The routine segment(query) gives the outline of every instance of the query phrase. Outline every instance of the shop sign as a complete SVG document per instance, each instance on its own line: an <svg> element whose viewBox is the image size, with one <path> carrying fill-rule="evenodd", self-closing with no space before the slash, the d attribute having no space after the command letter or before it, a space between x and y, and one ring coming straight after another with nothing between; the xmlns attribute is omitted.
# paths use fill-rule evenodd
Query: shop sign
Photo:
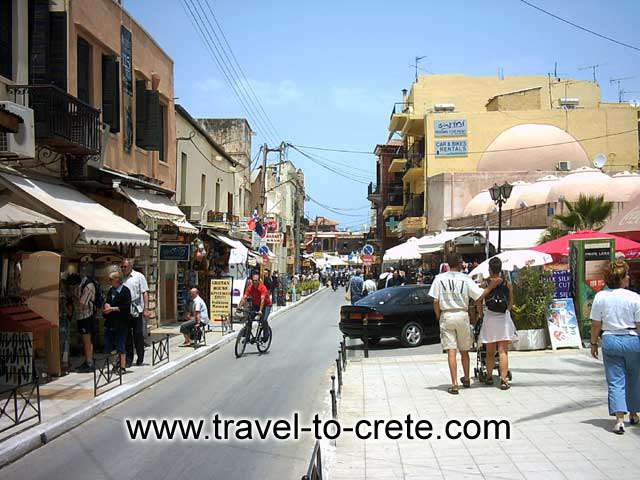
<svg viewBox="0 0 640 480"><path fill-rule="evenodd" d="M131 152L133 141L133 77L132 54L132 33L123 25L121 25L121 65L124 115L123 142L123 148L126 153Z"/></svg>
<svg viewBox="0 0 640 480"><path fill-rule="evenodd" d="M443 120L434 120L434 133L436 137L463 136L467 136L467 121L464 119L447 119Z"/></svg>
<svg viewBox="0 0 640 480"><path fill-rule="evenodd" d="M571 272L567 270L557 270L552 272L552 276L555 286L555 298L559 299L564 298L569 298L571 291Z"/></svg>
<svg viewBox="0 0 640 480"><path fill-rule="evenodd" d="M289 265L293 265L295 262L294 256L288 256L286 262Z"/></svg>
<svg viewBox="0 0 640 480"><path fill-rule="evenodd" d="M263 227L265 231L268 233L266 234L279 232L279 223L277 218L265 218L263 221Z"/></svg>
<svg viewBox="0 0 640 480"><path fill-rule="evenodd" d="M267 244L280 245L283 243L284 237L282 233L274 232L276 233L267 233L265 239Z"/></svg>
<svg viewBox="0 0 640 480"><path fill-rule="evenodd" d="M212 279L210 282L210 319L221 321L230 318L231 313L232 299L233 277L224 277L226 278Z"/></svg>
<svg viewBox="0 0 640 480"><path fill-rule="evenodd" d="M0 332L0 384L5 385L12 386L30 383L33 379L33 341L31 332Z"/></svg>
<svg viewBox="0 0 640 480"><path fill-rule="evenodd" d="M161 244L159 251L159 259L169 261L189 261L190 257L190 244Z"/></svg>
<svg viewBox="0 0 640 480"><path fill-rule="evenodd" d="M548 319L548 326L552 349L563 348L581 348L581 338L577 319L572 298L562 298L553 300Z"/></svg>
<svg viewBox="0 0 640 480"><path fill-rule="evenodd" d="M226 221L226 216L227 216L226 212L219 212L211 210L207 212L207 222L210 223L225 223Z"/></svg>
<svg viewBox="0 0 640 480"><path fill-rule="evenodd" d="M467 148L467 140L440 140L435 142L435 153L436 157L452 157L467 156L468 149Z"/></svg>

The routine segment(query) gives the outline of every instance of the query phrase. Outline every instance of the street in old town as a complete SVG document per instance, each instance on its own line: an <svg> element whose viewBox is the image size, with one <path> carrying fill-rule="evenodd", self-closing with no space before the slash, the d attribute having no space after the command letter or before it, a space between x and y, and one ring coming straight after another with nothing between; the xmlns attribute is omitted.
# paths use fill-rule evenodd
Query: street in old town
<svg viewBox="0 0 640 480"><path fill-rule="evenodd" d="M542 0L339 2L184 0L0 0L0 479L411 480L415 479L576 480L637 478L640 467L640 86L637 0L562 2Z"/></svg>

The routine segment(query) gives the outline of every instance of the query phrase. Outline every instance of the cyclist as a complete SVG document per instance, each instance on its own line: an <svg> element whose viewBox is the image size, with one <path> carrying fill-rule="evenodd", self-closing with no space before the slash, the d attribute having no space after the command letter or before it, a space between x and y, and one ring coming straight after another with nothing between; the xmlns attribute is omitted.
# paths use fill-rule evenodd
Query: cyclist
<svg viewBox="0 0 640 480"><path fill-rule="evenodd" d="M242 299L237 307L242 309L246 301L251 297L251 303L253 310L255 310L260 317L260 321L262 325L263 338L268 338L267 329L268 325L267 321L272 307L272 300L268 290L264 283L261 281L258 273L252 273L251 282L246 289Z"/></svg>

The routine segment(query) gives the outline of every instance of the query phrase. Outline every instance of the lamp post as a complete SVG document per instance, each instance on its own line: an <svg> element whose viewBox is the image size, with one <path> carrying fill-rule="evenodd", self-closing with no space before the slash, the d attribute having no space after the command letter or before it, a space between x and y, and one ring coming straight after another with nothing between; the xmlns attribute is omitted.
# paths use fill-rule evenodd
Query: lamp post
<svg viewBox="0 0 640 480"><path fill-rule="evenodd" d="M498 243L497 254L501 253L501 241L502 219L502 208L503 204L507 201L511 194L513 186L506 182L502 185L494 184L489 190L491 198L498 207Z"/></svg>

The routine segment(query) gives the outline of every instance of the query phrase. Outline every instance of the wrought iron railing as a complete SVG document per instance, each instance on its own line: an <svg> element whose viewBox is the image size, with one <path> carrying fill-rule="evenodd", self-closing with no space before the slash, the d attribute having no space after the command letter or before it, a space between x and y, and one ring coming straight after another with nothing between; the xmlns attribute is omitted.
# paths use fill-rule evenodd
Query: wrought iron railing
<svg viewBox="0 0 640 480"><path fill-rule="evenodd" d="M0 433L4 432L17 426L28 422L37 418L37 422L34 425L41 422L41 409L40 400L39 379L34 369L32 382L8 387L0 392Z"/></svg>
<svg viewBox="0 0 640 480"><path fill-rule="evenodd" d="M167 334L164 338L160 340L152 341L152 367L166 360L169 363L169 335Z"/></svg>
<svg viewBox="0 0 640 480"><path fill-rule="evenodd" d="M94 358L94 397L98 395L98 390L117 381L122 385L122 368L120 368L120 354L116 353L112 353L99 358Z"/></svg>
<svg viewBox="0 0 640 480"><path fill-rule="evenodd" d="M12 85L6 87L8 93L14 102L30 107L34 112L35 134L37 143L59 153L69 153L79 155L97 155L101 149L100 111L85 103L54 85Z"/></svg>
<svg viewBox="0 0 640 480"><path fill-rule="evenodd" d="M322 480L322 463L320 442L316 441L313 451L309 466L306 474L302 476L302 480Z"/></svg>
<svg viewBox="0 0 640 480"><path fill-rule="evenodd" d="M404 213L403 211L405 217L420 217L424 215L424 194L410 194L408 201L404 208Z"/></svg>
<svg viewBox="0 0 640 480"><path fill-rule="evenodd" d="M407 113L411 113L413 110L413 106L414 106L413 102L396 102L393 107L392 114L391 112L391 117L396 114Z"/></svg>

